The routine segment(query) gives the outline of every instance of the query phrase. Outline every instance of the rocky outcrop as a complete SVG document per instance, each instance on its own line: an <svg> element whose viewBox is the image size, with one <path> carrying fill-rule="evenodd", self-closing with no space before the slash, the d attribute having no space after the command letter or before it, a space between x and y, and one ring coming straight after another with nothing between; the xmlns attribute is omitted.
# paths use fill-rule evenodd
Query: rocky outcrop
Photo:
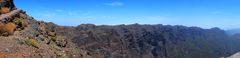
<svg viewBox="0 0 240 58"><path fill-rule="evenodd" d="M0 14L4 14L16 9L15 4L14 6L13 0L0 0Z"/></svg>
<svg viewBox="0 0 240 58"><path fill-rule="evenodd" d="M24 11L20 10L18 10L16 9L14 4L13 1L14 0L0 0L0 11L1 9L0 14L1 14L0 17L0 28L1 26L0 31L0 35L4 35L4 36L8 35L6 36L13 34L13 33L16 29L18 25L18 28L22 27L19 25L22 25L18 23L22 21L25 21L21 23L26 23L26 20L23 19L27 19L26 16L20 16L22 15L26 15ZM21 18L21 19L20 21L16 18Z"/></svg>
<svg viewBox="0 0 240 58"><path fill-rule="evenodd" d="M16 16L17 15L21 15L18 13L24 13L24 11L20 10L14 10L10 12L5 14L1 14L0 16L0 20L3 21L7 21L5 20L3 19L14 19L12 18ZM22 15L22 17L23 17L23 16Z"/></svg>
<svg viewBox="0 0 240 58"><path fill-rule="evenodd" d="M22 28L24 26L20 26L23 25L18 23L27 23L26 18L24 16L20 16L20 14L26 14L21 10L14 10L10 12L5 14L1 14L0 17L0 28L1 26L0 31L0 35L9 35L13 33L16 29L18 26L18 28ZM18 19L21 18L20 20Z"/></svg>

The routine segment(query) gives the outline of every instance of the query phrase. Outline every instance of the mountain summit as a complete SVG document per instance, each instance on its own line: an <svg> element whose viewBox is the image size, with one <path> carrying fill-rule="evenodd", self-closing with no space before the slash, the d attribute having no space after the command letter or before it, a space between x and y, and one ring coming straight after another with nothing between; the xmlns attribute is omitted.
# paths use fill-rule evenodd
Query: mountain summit
<svg viewBox="0 0 240 58"><path fill-rule="evenodd" d="M70 26L60 26L50 22L37 21L32 17L26 14L24 10L17 9L14 4L12 0L0 0L1 13L0 18L0 58L212 58L227 57L239 51L240 51L240 42L238 37L231 37L227 35L224 31L218 28L207 29L203 29L198 27L192 27L164 25L159 24L157 25L139 25L141 24L123 25L109 26L107 25L97 26L93 24L82 24L78 26L74 27Z"/></svg>

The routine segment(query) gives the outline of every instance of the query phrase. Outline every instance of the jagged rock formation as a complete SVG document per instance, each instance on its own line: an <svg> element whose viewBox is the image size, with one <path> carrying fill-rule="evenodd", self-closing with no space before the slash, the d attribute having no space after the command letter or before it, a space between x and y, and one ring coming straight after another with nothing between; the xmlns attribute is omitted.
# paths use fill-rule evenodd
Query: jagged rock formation
<svg viewBox="0 0 240 58"><path fill-rule="evenodd" d="M67 39L63 36L57 36L59 35L54 32L57 31L53 29L55 25L51 23L46 23L34 20L35 19L31 17L26 14L25 11L17 9L15 7L13 3L13 0L0 0L0 5L1 9L0 14L1 12L0 19L0 58L54 58L65 57L67 56L73 58L73 57L70 56L75 56L75 58L79 58L76 56L78 52L72 52L73 51L78 50L72 47L74 47L74 44L71 44L71 42L67 43L72 45L66 45L66 41L63 40ZM66 54L67 52L71 52L67 55Z"/></svg>
<svg viewBox="0 0 240 58"><path fill-rule="evenodd" d="M13 0L0 0L0 14L4 14L16 9L15 6L13 2Z"/></svg>
<svg viewBox="0 0 240 58"><path fill-rule="evenodd" d="M12 0L0 0L1 5L0 26L0 58L61 58L214 58L225 57L229 56L234 53L240 51L240 40L238 40L239 37L236 35L232 37L228 36L224 31L218 28L207 29L203 29L196 27L175 26L165 25L141 25L137 24L129 25L125 25L109 26L105 25L101 26L97 26L92 24L83 24L76 27L66 26L59 26L53 23L49 22L37 21L32 17L28 16L23 10L16 9L14 5ZM7 7L7 12L5 8L3 7Z"/></svg>
<svg viewBox="0 0 240 58"><path fill-rule="evenodd" d="M17 14L19 14L19 13L24 13L23 10L13 10L13 11L11 11L10 13L3 14L0 16L0 19L1 21L6 21L6 19L12 19L12 17L16 16ZM5 20L4 20L5 19Z"/></svg>

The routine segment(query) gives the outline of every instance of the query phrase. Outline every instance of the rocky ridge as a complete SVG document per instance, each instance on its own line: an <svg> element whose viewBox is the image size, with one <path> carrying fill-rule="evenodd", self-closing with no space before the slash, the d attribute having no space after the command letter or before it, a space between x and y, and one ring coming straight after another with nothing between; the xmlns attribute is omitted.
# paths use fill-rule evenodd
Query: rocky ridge
<svg viewBox="0 0 240 58"><path fill-rule="evenodd" d="M234 53L240 51L240 44L237 36L233 37L228 36L224 31L218 28L206 29L195 27L176 26L166 25L144 25L136 24L128 25L106 26L108 25L97 26L93 24L83 24L75 27L69 26L60 26L50 22L37 21L32 17L26 14L24 10L17 9L14 4L12 0L0 0L1 14L0 17L0 58L214 58L225 57L229 56Z"/></svg>
<svg viewBox="0 0 240 58"><path fill-rule="evenodd" d="M63 36L58 36L55 31L57 31L54 29L56 25L52 23L46 23L41 21L37 21L32 17L27 15L25 11L21 10L16 8L13 2L13 0L0 0L0 14L1 12L0 19L0 44L0 58L52 58L67 57L74 58L73 56L75 56L75 58L79 58L80 57L77 57L79 53L77 52L72 52L78 49L72 48L75 46L68 45L66 47L67 41L63 41L67 38ZM67 44L71 44L71 42L70 42ZM70 46L72 47L70 48L69 46ZM72 53L67 53L70 52Z"/></svg>

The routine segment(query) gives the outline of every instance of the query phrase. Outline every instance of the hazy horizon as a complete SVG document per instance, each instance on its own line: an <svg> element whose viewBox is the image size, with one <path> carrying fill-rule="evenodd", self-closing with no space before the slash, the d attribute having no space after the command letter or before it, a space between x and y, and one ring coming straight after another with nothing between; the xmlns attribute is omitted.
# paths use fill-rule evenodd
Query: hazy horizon
<svg viewBox="0 0 240 58"><path fill-rule="evenodd" d="M240 18L240 9L238 6L240 5L237 0L182 0L129 0L100 0L102 1L96 0L27 0L29 1L14 0L15 4L16 4L17 8L21 9L26 10L28 14L38 20L41 20L49 22L53 22L59 25L70 26L74 26L86 23L89 23L99 25L108 25L131 24L137 23L142 24L152 24L177 25L192 26L196 26L204 28L207 28L218 27L222 29L229 29L240 28L240 23L238 23Z"/></svg>

